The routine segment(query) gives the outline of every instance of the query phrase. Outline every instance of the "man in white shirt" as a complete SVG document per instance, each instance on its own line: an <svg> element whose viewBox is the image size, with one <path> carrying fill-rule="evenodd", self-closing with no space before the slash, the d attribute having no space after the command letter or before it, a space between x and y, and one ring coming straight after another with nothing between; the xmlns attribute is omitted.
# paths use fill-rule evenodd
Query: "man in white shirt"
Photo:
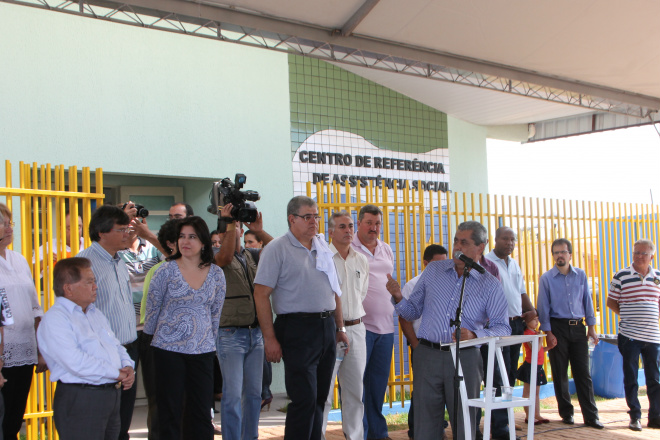
<svg viewBox="0 0 660 440"><path fill-rule="evenodd" d="M90 261L84 258L61 259L54 267L54 289L57 300L44 316L38 329L37 334L40 350L49 367L51 381L58 381L53 404L55 425L62 439L101 440L118 437L120 429L120 389L130 389L135 379L134 363L113 333L106 318L93 304L96 299L96 284Z"/></svg>
<svg viewBox="0 0 660 440"><path fill-rule="evenodd" d="M324 412L323 431L324 439L328 415L332 404L334 385L336 375L341 388L342 418L342 430L347 440L364 440L363 416L364 408L362 403L363 385L363 377L366 364L366 330L362 320L365 313L362 303L367 294L369 274L369 264L367 259L351 247L354 231L353 219L347 211L340 211L332 214L329 220L329 234L332 241L330 247L340 283L342 292L341 298L343 323L350 346L350 350L347 354L345 348L337 346L337 357Z"/></svg>
<svg viewBox="0 0 660 440"><path fill-rule="evenodd" d="M512 228L504 226L496 230L494 249L484 257L495 263L498 268L504 293L507 300L509 321L512 335L522 335L525 329L525 322L522 318L523 313L534 309L530 299L526 292L523 276L519 264L510 256L515 248L516 235ZM504 361L510 385L515 384L515 376L518 366L521 344L509 346L503 348Z"/></svg>

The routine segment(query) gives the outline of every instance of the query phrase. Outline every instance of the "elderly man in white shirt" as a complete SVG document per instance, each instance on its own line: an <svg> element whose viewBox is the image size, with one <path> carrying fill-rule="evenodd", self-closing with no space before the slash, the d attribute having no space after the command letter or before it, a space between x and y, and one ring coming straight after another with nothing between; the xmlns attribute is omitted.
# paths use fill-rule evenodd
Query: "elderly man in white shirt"
<svg viewBox="0 0 660 440"><path fill-rule="evenodd" d="M337 345L337 356L328 396L324 409L323 434L325 438L328 415L332 404L335 379L337 375L341 388L342 416L342 428L347 440L364 440L363 416L364 408L362 403L363 385L363 377L366 364L366 330L361 318L366 314L361 302L366 296L368 287L369 267L367 258L351 248L354 232L353 219L347 211L334 212L329 219L329 235L332 240L331 249L342 291L341 299L343 323L350 345L350 351L346 353L345 349Z"/></svg>
<svg viewBox="0 0 660 440"><path fill-rule="evenodd" d="M40 350L51 372L50 379L58 382L53 405L55 425L61 437L70 440L105 440L118 438L120 430L120 388L129 389L134 383L134 363L113 333L106 318L93 304L96 298L96 284L90 261L84 258L69 258L58 261L54 269L54 289L57 300L44 316L38 329L37 334Z"/></svg>

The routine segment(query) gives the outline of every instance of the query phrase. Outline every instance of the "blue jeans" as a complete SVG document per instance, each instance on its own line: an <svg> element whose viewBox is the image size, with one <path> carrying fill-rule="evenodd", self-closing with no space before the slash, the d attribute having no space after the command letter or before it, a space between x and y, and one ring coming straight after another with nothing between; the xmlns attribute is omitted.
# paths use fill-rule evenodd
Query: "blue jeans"
<svg viewBox="0 0 660 440"><path fill-rule="evenodd" d="M217 340L217 352L223 379L223 394L221 408L223 439L230 440L253 440L258 439L258 427L261 404L262 381L264 356L264 346L262 334L259 328L252 329L233 327L219 329Z"/></svg>
<svg viewBox="0 0 660 440"><path fill-rule="evenodd" d="M390 367L392 358L393 342L393 333L381 334L374 333L366 330L367 361L364 376L364 416L363 420L365 439L378 439L388 437L387 423L382 413L382 408L389 378Z"/></svg>
<svg viewBox="0 0 660 440"><path fill-rule="evenodd" d="M649 401L649 419L660 418L660 387L659 378L660 374L659 370L660 360L660 344L634 340L619 334L618 339L618 347L623 359L624 387L627 404L630 410L628 412L631 419L641 419L641 408L638 397L638 379L639 357L641 353L644 368L647 390L647 394Z"/></svg>

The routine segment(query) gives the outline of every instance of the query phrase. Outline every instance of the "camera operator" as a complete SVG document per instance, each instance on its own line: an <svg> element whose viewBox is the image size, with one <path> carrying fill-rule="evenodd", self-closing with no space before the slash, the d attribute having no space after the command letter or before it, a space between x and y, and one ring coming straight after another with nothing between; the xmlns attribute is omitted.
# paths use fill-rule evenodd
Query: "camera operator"
<svg viewBox="0 0 660 440"><path fill-rule="evenodd" d="M258 425L261 406L262 374L264 359L264 344L256 313L254 298L254 283L260 251L259 249L246 249L241 246L242 224L231 217L232 204L228 203L221 210L221 219L227 223L226 233L220 250L215 256L215 263L222 268L225 275L227 288L225 300L220 320L220 327L216 343L223 380L221 415L223 426L223 438L229 440L238 440L258 437ZM251 230L266 244L274 238L263 230L262 216L259 212L255 221L248 224Z"/></svg>

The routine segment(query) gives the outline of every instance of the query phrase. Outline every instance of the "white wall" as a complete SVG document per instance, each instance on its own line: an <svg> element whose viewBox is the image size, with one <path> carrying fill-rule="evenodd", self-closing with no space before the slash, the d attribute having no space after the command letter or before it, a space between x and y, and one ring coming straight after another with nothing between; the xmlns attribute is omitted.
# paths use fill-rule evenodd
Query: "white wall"
<svg viewBox="0 0 660 440"><path fill-rule="evenodd" d="M447 117L450 164L451 169L450 176L450 189L454 192L488 193L488 172L486 138L487 128L472 124L449 116Z"/></svg>

